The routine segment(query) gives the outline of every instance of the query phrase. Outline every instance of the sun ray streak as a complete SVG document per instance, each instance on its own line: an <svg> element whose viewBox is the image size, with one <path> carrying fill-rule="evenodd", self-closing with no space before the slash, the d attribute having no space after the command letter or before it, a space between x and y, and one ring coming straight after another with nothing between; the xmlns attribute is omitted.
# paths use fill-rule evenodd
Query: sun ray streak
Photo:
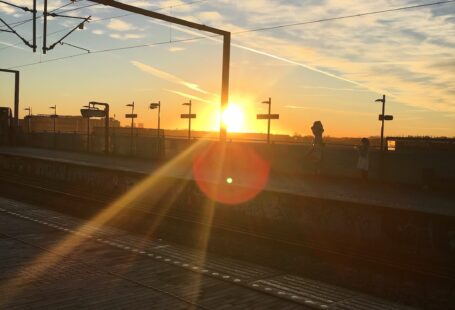
<svg viewBox="0 0 455 310"><path fill-rule="evenodd" d="M129 207L151 190L153 187L158 185L162 177L174 176L173 170L190 157L193 152L205 143L201 140L194 143L156 171L137 184L130 190L97 214L92 219L88 220L74 232L64 239L58 242L51 250L51 252L57 252L61 256L56 256L49 253L44 253L40 255L16 273L19 274L27 274L33 277L38 277L60 262L62 256L66 256L73 251L82 243L86 241L88 237L85 232L92 226L102 226L111 220L122 211ZM20 281L21 277L19 276L6 283L1 289L7 289L11 292L8 299L14 298L21 291Z"/></svg>

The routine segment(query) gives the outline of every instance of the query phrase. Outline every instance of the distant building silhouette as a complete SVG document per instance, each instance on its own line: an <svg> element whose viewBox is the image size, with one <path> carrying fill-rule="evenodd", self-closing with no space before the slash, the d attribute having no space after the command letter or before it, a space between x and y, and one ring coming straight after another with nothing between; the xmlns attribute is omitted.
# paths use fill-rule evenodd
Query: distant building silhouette
<svg viewBox="0 0 455 310"><path fill-rule="evenodd" d="M56 131L64 133L72 133L76 132L81 133L87 133L87 118L80 116L61 116L59 115L56 120ZM27 132L29 127L31 132L53 132L53 119L47 115L32 115L31 117L27 116L23 119L20 120L19 125L22 129L23 132ZM95 127L104 127L104 119L92 118L90 120L90 130L92 133ZM110 120L110 127L114 128L116 127L120 127L120 122L112 118Z"/></svg>
<svg viewBox="0 0 455 310"><path fill-rule="evenodd" d="M443 138L421 137L387 137L386 142L387 150L391 151L408 152L406 151L419 152L446 152L455 153L455 138Z"/></svg>

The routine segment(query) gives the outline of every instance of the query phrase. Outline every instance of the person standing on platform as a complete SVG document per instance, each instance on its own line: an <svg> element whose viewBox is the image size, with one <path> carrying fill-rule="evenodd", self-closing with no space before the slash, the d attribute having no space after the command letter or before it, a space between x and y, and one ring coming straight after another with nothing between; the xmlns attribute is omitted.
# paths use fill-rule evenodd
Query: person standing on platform
<svg viewBox="0 0 455 310"><path fill-rule="evenodd" d="M358 148L359 156L357 166L361 173L361 176L363 180L367 180L368 176L369 164L369 152L370 144L369 139L365 138L361 138L361 144L356 148Z"/></svg>
<svg viewBox="0 0 455 310"><path fill-rule="evenodd" d="M323 158L323 149L325 144L324 144L322 136L324 129L322 124L321 121L315 121L312 126L311 129L314 136L313 145L310 151L308 152L306 157L309 158L313 162L315 170L315 174L318 175L321 173L322 164Z"/></svg>

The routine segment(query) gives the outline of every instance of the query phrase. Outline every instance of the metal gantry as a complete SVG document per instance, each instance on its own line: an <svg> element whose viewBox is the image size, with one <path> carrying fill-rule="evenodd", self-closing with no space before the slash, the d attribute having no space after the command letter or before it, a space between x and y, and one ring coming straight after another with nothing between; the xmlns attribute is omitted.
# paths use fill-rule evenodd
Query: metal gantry
<svg viewBox="0 0 455 310"><path fill-rule="evenodd" d="M229 92L229 79L230 57L231 33L220 29L188 21L159 13L112 0L89 0L89 1L120 9L126 11L130 12L175 24L184 26L202 31L204 31L223 36L223 46L222 69L221 101L220 116L225 111L228 106ZM227 125L220 121L220 141L226 141L227 137Z"/></svg>
<svg viewBox="0 0 455 310"><path fill-rule="evenodd" d="M87 49L63 42L64 39L66 38L78 29L84 29L84 24L88 22L91 18L91 16L85 17L80 17L55 13L55 10L48 13L48 0L44 0L44 4L43 17L44 20L43 25L43 42L42 51L44 55L46 52L52 50L56 45L61 44L61 45L66 44L70 46L91 52ZM56 17L76 19L83 20L73 28L66 34L48 47L47 44L47 16Z"/></svg>
<svg viewBox="0 0 455 310"><path fill-rule="evenodd" d="M0 29L0 32L8 32L13 34L17 36L24 44L33 49L33 52L36 52L37 45L36 44L36 16L37 10L36 8L37 0L33 0L33 8L31 9L27 7L16 5L12 3L10 3L6 1L0 0L0 3L14 7L22 10L26 12L31 12L32 14L32 18L33 42L31 43L14 30L14 27L12 27L6 22L2 19L0 17L0 22L4 24L7 28L8 29Z"/></svg>
<svg viewBox="0 0 455 310"><path fill-rule="evenodd" d="M220 116L227 109L229 97L229 82L230 60L231 32L227 31L170 16L117 1L111 0L89 0L89 1L100 4L137 14L172 23L222 36L223 40L222 67L221 92L221 103ZM85 23L89 22L91 16L87 17L79 17L59 14L54 11L48 12L48 0L44 0L43 21L43 43L42 50L43 54L52 49L58 44L64 44L90 52L88 49L64 42L62 41L77 29L83 29ZM60 39L48 47L47 44L47 28L48 16L81 19L81 22ZM27 46L32 47L36 52L36 0L33 0L33 9L21 7L20 8L33 13L33 44L31 44L17 33L17 32L2 20L1 21L10 29L1 31L11 32L18 36ZM220 122L220 141L226 141L227 137L227 127L224 122ZM6 3L10 5L14 5L1 0L2 3Z"/></svg>

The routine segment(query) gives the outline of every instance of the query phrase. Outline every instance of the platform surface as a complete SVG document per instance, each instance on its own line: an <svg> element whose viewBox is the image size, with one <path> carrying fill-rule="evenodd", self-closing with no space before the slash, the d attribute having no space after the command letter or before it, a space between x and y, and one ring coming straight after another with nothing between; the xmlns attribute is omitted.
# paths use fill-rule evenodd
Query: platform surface
<svg viewBox="0 0 455 310"><path fill-rule="evenodd" d="M295 194L310 197L357 203L361 205L363 204L449 216L455 216L455 195L444 194L429 192L416 187L391 185L346 178L332 178L321 176L317 177L311 176L292 177L277 175L271 175L264 190ZM143 160L118 157L106 157L94 154L69 152L45 149L13 147L0 147L0 154L21 156L66 163L148 174L156 173L164 164L158 164L154 162ZM166 176L187 179L192 179L191 167L174 167L159 171Z"/></svg>
<svg viewBox="0 0 455 310"><path fill-rule="evenodd" d="M159 239L154 239L131 234L113 227L107 227L28 204L0 197L0 309L75 309L79 308L100 309L345 309L368 310L411 309L402 305L332 285L245 262L221 257L188 248Z"/></svg>

